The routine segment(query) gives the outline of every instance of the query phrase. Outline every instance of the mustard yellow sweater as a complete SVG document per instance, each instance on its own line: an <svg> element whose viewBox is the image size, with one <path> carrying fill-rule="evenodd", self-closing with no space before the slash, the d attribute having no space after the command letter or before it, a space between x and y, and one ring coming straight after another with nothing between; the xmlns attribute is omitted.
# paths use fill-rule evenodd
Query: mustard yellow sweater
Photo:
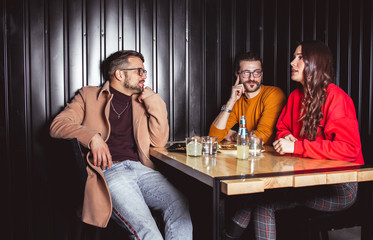
<svg viewBox="0 0 373 240"><path fill-rule="evenodd" d="M246 115L246 126L249 132L250 131L254 130L255 135L262 138L263 142L268 145L272 144L274 137L274 129L279 115L286 102L286 98L283 92L280 88L272 86L262 86L260 93L253 98L249 99L244 95L236 102L228 119L227 124L225 129L217 129L214 124L211 124L209 135L212 136L217 136L219 142L223 140L231 128L237 123L239 123L240 115Z"/></svg>

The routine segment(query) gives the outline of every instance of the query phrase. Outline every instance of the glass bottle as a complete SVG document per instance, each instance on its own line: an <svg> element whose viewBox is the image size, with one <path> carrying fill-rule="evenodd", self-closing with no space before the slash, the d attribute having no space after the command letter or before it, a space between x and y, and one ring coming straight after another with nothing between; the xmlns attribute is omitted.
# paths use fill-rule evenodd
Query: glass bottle
<svg viewBox="0 0 373 240"><path fill-rule="evenodd" d="M243 114L240 118L240 123L238 132L237 137L237 158L240 159L247 159L249 155L248 136L248 131L246 127L246 116L244 115Z"/></svg>

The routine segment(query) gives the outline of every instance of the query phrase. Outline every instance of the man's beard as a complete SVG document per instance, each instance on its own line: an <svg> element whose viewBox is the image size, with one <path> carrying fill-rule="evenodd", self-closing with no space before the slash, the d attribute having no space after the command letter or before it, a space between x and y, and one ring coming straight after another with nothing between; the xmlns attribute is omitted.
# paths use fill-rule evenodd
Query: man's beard
<svg viewBox="0 0 373 240"><path fill-rule="evenodd" d="M248 82L244 82L243 84L246 92L255 92L259 89L261 85L261 81L257 82L258 81L246 81ZM253 83L257 86L254 88L250 88L250 85L254 84Z"/></svg>
<svg viewBox="0 0 373 240"><path fill-rule="evenodd" d="M131 85L131 79L128 78L128 74L126 72L125 75L125 79L124 84L123 84L125 88L132 90L134 90L138 93L142 92L143 88L140 85L136 84Z"/></svg>

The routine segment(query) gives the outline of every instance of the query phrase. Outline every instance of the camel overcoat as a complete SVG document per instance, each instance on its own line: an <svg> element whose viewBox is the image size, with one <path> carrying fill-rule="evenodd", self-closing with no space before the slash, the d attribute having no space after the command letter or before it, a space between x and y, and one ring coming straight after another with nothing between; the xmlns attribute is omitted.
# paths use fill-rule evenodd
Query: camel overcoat
<svg viewBox="0 0 373 240"><path fill-rule="evenodd" d="M56 116L50 127L50 135L55 138L70 139L77 138L84 147L89 148L89 144L93 136L97 133L101 135L106 143L110 134L110 125L109 121L110 103L113 97L109 89L109 80L102 87L86 86L79 90L77 94L61 113ZM149 151L150 145L157 147L163 147L167 142L169 134L169 130L166 105L158 94L154 94L144 99L142 104L138 100L138 93L132 96L132 115L133 131L139 157L142 164L151 168L155 168L149 156ZM101 168L94 166L90 160L90 154L87 154L86 159L88 164L87 169L88 175L84 192L84 197L81 215L82 221L88 224L100 227L106 227L111 216L112 210L112 206L110 194Z"/></svg>

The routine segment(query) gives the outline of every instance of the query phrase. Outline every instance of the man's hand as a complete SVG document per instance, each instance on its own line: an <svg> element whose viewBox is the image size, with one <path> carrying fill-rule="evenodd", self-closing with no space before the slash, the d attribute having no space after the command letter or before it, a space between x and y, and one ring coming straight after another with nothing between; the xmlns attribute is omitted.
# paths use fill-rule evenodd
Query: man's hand
<svg viewBox="0 0 373 240"><path fill-rule="evenodd" d="M245 89L243 85L244 84L239 84L239 77L238 75L235 83L235 84L232 88L230 99L233 103L234 104L242 95L245 91Z"/></svg>
<svg viewBox="0 0 373 240"><path fill-rule="evenodd" d="M295 143L294 142L298 140L292 135L290 134L282 138L281 138L273 142L274 150L282 155L286 153L294 153L294 147Z"/></svg>
<svg viewBox="0 0 373 240"><path fill-rule="evenodd" d="M230 129L228 133L224 139L225 140L229 142L236 142L237 140L237 132L235 131Z"/></svg>
<svg viewBox="0 0 373 240"><path fill-rule="evenodd" d="M142 92L140 96L138 97L138 101L141 103L143 103L143 99L144 99L156 93L149 87L145 87Z"/></svg>
<svg viewBox="0 0 373 240"><path fill-rule="evenodd" d="M93 164L98 167L101 167L102 169L106 169L106 167L111 168L112 164L112 159L108 146L99 134L96 134L91 140L90 144L90 148L93 156Z"/></svg>

